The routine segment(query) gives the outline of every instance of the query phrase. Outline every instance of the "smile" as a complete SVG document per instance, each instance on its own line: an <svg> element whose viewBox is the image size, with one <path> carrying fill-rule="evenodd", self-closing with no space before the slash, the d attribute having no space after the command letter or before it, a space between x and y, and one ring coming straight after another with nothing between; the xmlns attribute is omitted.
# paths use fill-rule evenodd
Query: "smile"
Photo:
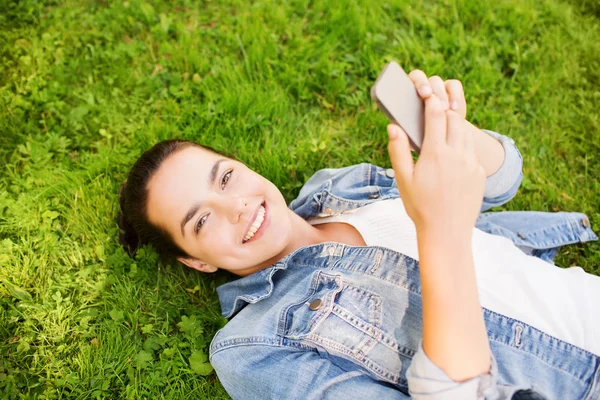
<svg viewBox="0 0 600 400"><path fill-rule="evenodd" d="M267 206L265 201L259 207L255 213L254 219L243 240L242 244L258 239L262 234L266 227L268 221L267 216Z"/></svg>

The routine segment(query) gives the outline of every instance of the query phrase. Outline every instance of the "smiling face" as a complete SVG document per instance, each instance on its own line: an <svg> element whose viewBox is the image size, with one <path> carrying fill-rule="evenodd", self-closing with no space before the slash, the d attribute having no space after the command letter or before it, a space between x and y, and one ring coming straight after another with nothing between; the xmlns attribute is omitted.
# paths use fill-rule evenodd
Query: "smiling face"
<svg viewBox="0 0 600 400"><path fill-rule="evenodd" d="M166 159L149 181L147 211L150 222L168 232L173 239L189 256L178 260L191 267L206 272L214 272L218 267L240 275L246 275L273 264L287 252L292 239L293 218L281 193L275 185L240 162L229 159L202 148L191 146L175 152ZM250 240L246 240L251 232L256 232Z"/></svg>

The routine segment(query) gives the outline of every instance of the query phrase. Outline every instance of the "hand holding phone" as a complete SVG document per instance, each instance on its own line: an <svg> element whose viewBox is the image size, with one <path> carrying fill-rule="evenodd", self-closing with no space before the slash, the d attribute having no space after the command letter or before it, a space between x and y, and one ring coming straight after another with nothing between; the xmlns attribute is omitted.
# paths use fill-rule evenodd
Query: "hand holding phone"
<svg viewBox="0 0 600 400"><path fill-rule="evenodd" d="M424 121L425 134L422 149L416 164L410 154L408 133L395 124L388 125L389 141L388 150L400 194L407 212L415 224L418 232L439 233L439 237L455 237L462 234L469 235L480 212L486 177L485 171L478 161L474 139L474 132L465 128L465 119L458 113L449 109L439 96L432 96L425 100Z"/></svg>
<svg viewBox="0 0 600 400"><path fill-rule="evenodd" d="M425 100L433 95L437 96L444 101L448 108L456 112L464 118L466 118L467 108L466 100L464 94L462 82L456 79L452 79L444 80L440 77L436 75L429 77L421 70L416 69L407 74L413 82L421 98Z"/></svg>

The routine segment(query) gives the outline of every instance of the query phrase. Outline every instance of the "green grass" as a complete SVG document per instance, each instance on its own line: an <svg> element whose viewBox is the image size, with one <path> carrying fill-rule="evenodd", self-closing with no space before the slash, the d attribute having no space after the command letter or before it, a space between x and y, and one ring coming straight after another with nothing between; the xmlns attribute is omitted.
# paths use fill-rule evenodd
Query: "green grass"
<svg viewBox="0 0 600 400"><path fill-rule="evenodd" d="M0 193L0 398L219 398L228 397L205 362L210 337L223 325L215 289L226 277L208 277L178 265L161 265L155 252L147 248L131 260L117 244L117 190L138 154L161 139L183 137L230 151L277 185L290 202L310 175L319 169L369 162L387 167L385 117L374 108L369 97L369 89L384 63L396 59L407 69L420 68L429 73L463 80L472 122L514 137L523 154L525 179L518 195L504 209L586 212L595 226L600 226L600 138L598 105L600 101L600 9L594 0L375 1L218 1L3 0L0 4ZM580 265L589 272L600 274L600 245L593 243L564 248L556 260L560 266Z"/></svg>

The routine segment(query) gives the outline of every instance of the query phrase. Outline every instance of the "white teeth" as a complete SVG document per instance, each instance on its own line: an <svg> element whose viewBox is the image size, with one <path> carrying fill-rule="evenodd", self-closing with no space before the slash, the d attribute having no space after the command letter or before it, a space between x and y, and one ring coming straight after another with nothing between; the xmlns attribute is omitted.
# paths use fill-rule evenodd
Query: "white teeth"
<svg viewBox="0 0 600 400"><path fill-rule="evenodd" d="M261 205L256 218L249 230L244 239L244 241L251 239L262 224L263 220L264 222L265 211L264 207Z"/></svg>

